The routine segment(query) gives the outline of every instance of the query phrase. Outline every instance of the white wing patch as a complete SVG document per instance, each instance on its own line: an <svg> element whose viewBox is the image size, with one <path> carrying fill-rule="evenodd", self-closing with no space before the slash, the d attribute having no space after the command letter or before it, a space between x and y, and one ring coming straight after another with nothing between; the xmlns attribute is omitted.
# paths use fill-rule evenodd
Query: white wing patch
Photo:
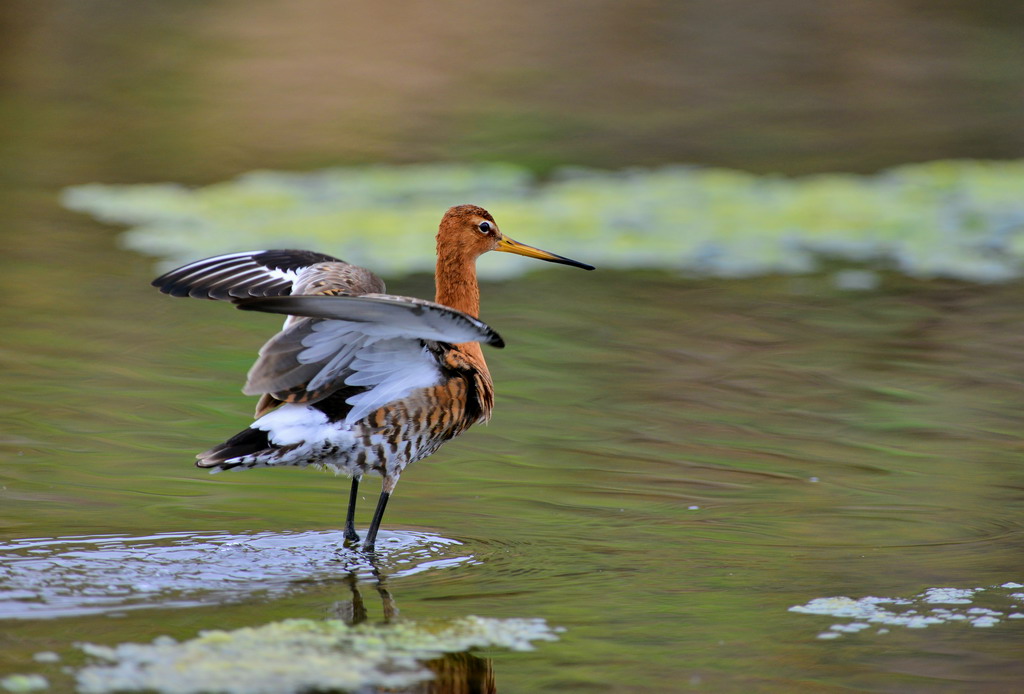
<svg viewBox="0 0 1024 694"><path fill-rule="evenodd" d="M367 391L348 398L346 402L353 406L345 419L350 425L385 405L406 396L415 389L438 385L442 377L434 356L424 347L418 338L392 337L394 328L350 321L328 320L315 325L312 332L303 339L302 344L307 348L297 355L298 362L305 364L326 362L321 370L308 382L307 389L314 390L342 377L347 385L368 387Z"/></svg>
<svg viewBox="0 0 1024 694"><path fill-rule="evenodd" d="M339 327L339 332L333 333L328 337L322 337L322 332L315 332L304 339L302 344L310 346L298 355L297 360L303 364L325 361L323 369L312 378L307 386L307 390L316 390L339 378L343 378L352 368L352 363L357 353L373 341L370 337L363 334L357 329L342 331Z"/></svg>
<svg viewBox="0 0 1024 694"><path fill-rule="evenodd" d="M273 268L263 268L264 275L265 274L276 279L285 280L291 282L293 285L297 280L300 273L295 270L289 270Z"/></svg>
<svg viewBox="0 0 1024 694"><path fill-rule="evenodd" d="M354 406L345 419L347 423L354 423L386 404L405 397L414 390L439 384L442 377L434 357L417 341L401 339L388 339L377 341L358 351L351 365L355 373L346 380L348 384L370 386L370 390L348 398L346 402Z"/></svg>

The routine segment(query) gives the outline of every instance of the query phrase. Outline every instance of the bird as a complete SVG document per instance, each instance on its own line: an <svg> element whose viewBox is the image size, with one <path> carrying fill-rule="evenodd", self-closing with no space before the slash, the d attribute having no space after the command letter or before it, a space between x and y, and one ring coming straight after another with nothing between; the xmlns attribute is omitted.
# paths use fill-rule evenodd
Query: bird
<svg viewBox="0 0 1024 694"><path fill-rule="evenodd" d="M251 426L197 456L196 466L214 471L260 467L317 466L352 478L343 536L346 546L358 546L355 516L360 481L366 474L382 476L381 492L361 550L373 554L384 511L406 466L434 453L442 444L492 416L494 389L481 344L504 348L504 340L479 318L480 296L475 260L485 252L500 251L593 271L594 266L523 244L503 234L490 212L476 205L464 204L449 208L441 219L436 236L435 301L388 294L383 281L371 271L320 252L286 249L237 252L190 262L155 279L151 284L170 296L232 301L239 309L287 315L282 329L264 344L247 376L243 394L260 396Z"/></svg>

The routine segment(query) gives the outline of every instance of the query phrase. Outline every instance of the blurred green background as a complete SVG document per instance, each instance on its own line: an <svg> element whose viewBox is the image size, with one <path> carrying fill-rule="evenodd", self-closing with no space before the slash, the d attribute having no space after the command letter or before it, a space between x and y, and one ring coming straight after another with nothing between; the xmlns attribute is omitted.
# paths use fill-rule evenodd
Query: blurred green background
<svg viewBox="0 0 1024 694"><path fill-rule="evenodd" d="M909 162L948 158L1004 158L1024 155L1022 31L1024 8L1012 0L813 2L809 0L763 4L743 0L668 2L447 2L443 6L413 1L387 4L298 0L294 2L107 1L61 2L10 0L2 11L4 180L13 185L67 185L86 182L176 181L205 184L255 168L307 169L342 163L507 162L542 171L568 164L612 168L690 163L794 174L840 171L868 172Z"/></svg>

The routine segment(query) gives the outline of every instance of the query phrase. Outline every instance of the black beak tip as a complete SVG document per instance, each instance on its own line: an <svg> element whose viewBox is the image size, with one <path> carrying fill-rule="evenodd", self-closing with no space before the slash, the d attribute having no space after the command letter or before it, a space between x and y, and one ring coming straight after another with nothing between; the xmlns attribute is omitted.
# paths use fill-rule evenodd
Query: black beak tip
<svg viewBox="0 0 1024 694"><path fill-rule="evenodd" d="M553 258L547 259L551 262L577 267L589 271L596 269L594 266L562 256L556 256Z"/></svg>

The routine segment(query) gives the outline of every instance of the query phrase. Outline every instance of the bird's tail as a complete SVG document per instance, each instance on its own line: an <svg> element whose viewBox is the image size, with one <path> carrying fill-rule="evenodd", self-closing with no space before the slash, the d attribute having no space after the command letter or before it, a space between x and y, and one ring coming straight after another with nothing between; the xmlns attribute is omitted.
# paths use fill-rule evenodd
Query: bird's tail
<svg viewBox="0 0 1024 694"><path fill-rule="evenodd" d="M237 468L249 468L267 464L263 459L266 455L277 452L269 441L267 430L248 428L232 437L227 441L197 455L196 467L205 468L212 468L212 472Z"/></svg>

